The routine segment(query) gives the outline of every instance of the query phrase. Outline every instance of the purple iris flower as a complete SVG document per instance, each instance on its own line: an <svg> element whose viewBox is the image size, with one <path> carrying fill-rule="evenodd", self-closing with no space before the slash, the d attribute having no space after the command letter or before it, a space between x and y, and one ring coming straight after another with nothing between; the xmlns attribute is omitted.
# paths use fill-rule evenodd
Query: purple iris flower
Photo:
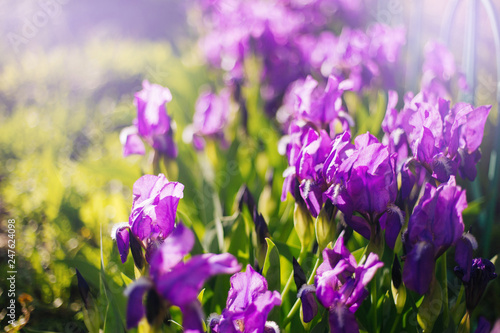
<svg viewBox="0 0 500 333"><path fill-rule="evenodd" d="M282 200L286 199L287 191L296 196L295 182L299 183L299 192L303 200L296 198L299 201L305 201L307 207L313 216L317 217L323 204L323 191L327 188L323 178L322 172L323 164L331 149L331 140L328 134L323 130L319 133L312 128L306 127L308 131L298 133L290 137L300 142L292 142L288 145L289 149L288 157L290 166L284 172L285 181L283 187Z"/></svg>
<svg viewBox="0 0 500 333"><path fill-rule="evenodd" d="M130 241L130 237L135 237L146 250L147 258L149 258L153 251L167 238L174 228L178 202L183 196L184 185L177 182L169 182L163 174L159 174L158 176L150 175L143 176L134 183L133 190L133 199L132 210L128 223L117 224L114 229L112 236L116 239L122 263L126 262L129 251Z"/></svg>
<svg viewBox="0 0 500 333"><path fill-rule="evenodd" d="M325 249L323 252L323 263L318 267L317 274L315 278L316 292L317 297L320 302L329 312L329 322L331 332L359 332L358 325L354 314L369 293L366 287L374 276L376 272L383 264L373 252L369 254L366 261L363 265L358 265L354 257L344 245L342 234L337 240L333 249Z"/></svg>
<svg viewBox="0 0 500 333"><path fill-rule="evenodd" d="M339 121L342 125L347 123L346 129L350 128L348 123L353 121L348 116L342 104L342 95L344 91L351 89L351 81L341 81L337 78L333 76L329 76L326 86L323 88L318 86L318 82L308 75L303 83L296 86L292 93L296 94L295 108L298 114L298 119L315 124L318 128L330 130L331 136L335 131L335 121Z"/></svg>
<svg viewBox="0 0 500 333"><path fill-rule="evenodd" d="M358 23L361 16L366 17L368 13L367 7L361 5L361 1L348 1L344 0L332 1L319 0L303 2L274 0L260 0L252 1L232 0L230 1L202 1L204 17L200 28L208 32L200 44L208 60L212 65L222 68L234 77L243 78L242 71L244 60L253 55L262 60L261 83L261 94L265 102L265 110L274 115L282 101L283 96L290 83L310 73L313 59L313 67L326 68L332 63L331 68L340 67L350 68L350 52L346 52L340 44L336 49L334 60L322 67L317 56L311 56L311 45L322 49L322 43L313 41L319 33L329 28L330 21L347 20L347 24ZM377 61L386 61L392 57L393 52L390 45L397 44L399 39L392 35L388 38L379 38L384 35L375 31L368 36L363 33L368 46L370 39L377 40L370 48L353 46L360 51L353 56L359 69L351 72L358 72L360 76L364 75L363 71L376 75L381 72L382 67L377 65ZM331 74L343 74L320 70L326 78ZM369 67L361 64L370 60ZM346 35L345 40L349 41L352 37ZM364 57L358 57L361 52ZM343 53L349 54L343 57Z"/></svg>
<svg viewBox="0 0 500 333"><path fill-rule="evenodd" d="M492 106L482 106L475 108L468 104L464 103L458 103L449 111L444 118L444 139L448 150L448 154L458 165L461 176L470 180L474 180L477 174L476 165L481 156L479 148L483 138L485 124ZM442 108L443 112L446 112L448 104L443 104Z"/></svg>
<svg viewBox="0 0 500 333"><path fill-rule="evenodd" d="M455 179L452 175L447 183L443 183L437 189L427 182L425 186L425 191L409 219L408 227L403 236L403 243L406 256L403 272L403 281L408 288L424 295L429 290L430 284L434 276L435 261L450 247L460 239L464 230L462 211L467 207L466 192L455 184Z"/></svg>
<svg viewBox="0 0 500 333"><path fill-rule="evenodd" d="M465 281L469 281L472 268L473 256L473 251L477 249L478 245L476 240L474 236L468 232L463 234L461 238L457 242L455 246L455 260L460 268L461 280Z"/></svg>
<svg viewBox="0 0 500 333"><path fill-rule="evenodd" d="M137 117L134 121L134 125L123 129L120 135L120 139L123 145L123 153L125 157L131 154L145 154L145 148L141 138L157 151L171 158L177 158L177 148L173 139L173 128L176 126L166 112L166 104L172 100L172 96L169 89L156 84L150 84L147 80L143 80L143 90L135 94L135 98L134 103L137 108Z"/></svg>
<svg viewBox="0 0 500 333"><path fill-rule="evenodd" d="M435 178L440 182L446 182L452 175L456 175L458 171L462 177L473 181L477 174L476 165L481 156L479 148L483 138L484 128L491 106L482 106L475 108L466 103L458 103L451 108L449 101L439 98L434 102L424 93L420 93L409 100L410 95L405 96L405 106L399 114L395 109L397 98L394 92L390 92L389 104L383 124L383 129L386 134L385 142L389 141L389 145L392 151L405 153L406 145L401 141L406 139L415 159ZM402 159L398 159L398 166L401 166Z"/></svg>
<svg viewBox="0 0 500 333"><path fill-rule="evenodd" d="M183 134L185 141L193 143L195 149L200 150L204 149L205 145L205 138L208 137L220 140L222 145L227 147L228 144L224 136L224 130L229 120L230 110L230 94L228 90L223 90L219 95L209 92L202 93L198 99L195 106L195 112L193 120L193 124L187 127L186 128Z"/></svg>
<svg viewBox="0 0 500 333"><path fill-rule="evenodd" d="M391 213L390 217L385 216L383 227L390 226L389 232L394 239L399 232L402 224L400 211L394 204L397 193L397 181L395 171L395 154L390 154L387 146L383 145L370 132L356 137L355 142L355 148L341 164L335 168L326 169L325 175L335 180L332 185L325 194L344 214L345 221L356 231L368 239L378 236L372 232L378 233L380 226L380 218ZM357 211L361 216L353 215ZM385 223L388 218L389 222Z"/></svg>
<svg viewBox="0 0 500 333"><path fill-rule="evenodd" d="M406 102L411 99L410 95L405 96L405 108L400 112L397 111L396 106L398 102L398 95L396 91L390 90L388 93L388 103L386 113L381 127L385 134L382 143L388 146L390 153L397 153L397 171L401 170L402 166L408 157L409 149L406 133L403 128L403 125L406 121L405 117L408 117L408 112L405 111L407 103Z"/></svg>
<svg viewBox="0 0 500 333"><path fill-rule="evenodd" d="M465 286L466 304L467 310L471 313L475 309L482 297L490 280L496 278L495 267L488 259L480 258L473 259L471 268L467 267L461 267L459 266L455 267L455 274L461 279ZM470 270L469 278L467 278L466 270Z"/></svg>
<svg viewBox="0 0 500 333"><path fill-rule="evenodd" d="M308 132L305 143L298 156L295 166L295 173L299 180L300 193L312 215L317 218L323 204L323 192L325 189L325 183L322 174L323 164L331 149L331 139L324 130L319 134L311 128Z"/></svg>
<svg viewBox="0 0 500 333"><path fill-rule="evenodd" d="M453 269L458 278L461 279L465 287L466 303L467 310L471 313L475 309L483 295L490 280L496 278L495 267L489 260L482 258L478 258L472 259L473 252L477 247L477 243L474 237L470 233L465 233L459 241L457 242L455 252L455 259L458 265Z"/></svg>
<svg viewBox="0 0 500 333"><path fill-rule="evenodd" d="M491 326L490 322L483 317L479 317L478 324L476 330L475 329L474 333L495 333L494 331L490 331L491 327Z"/></svg>
<svg viewBox="0 0 500 333"><path fill-rule="evenodd" d="M464 74L458 71L454 57L451 51L444 45L435 41L429 41L425 47L425 60L422 68L423 74L421 82L421 89L431 101L436 102L439 97L447 99L451 99L452 82L456 80L460 89L463 90L468 90Z"/></svg>
<svg viewBox="0 0 500 333"><path fill-rule="evenodd" d="M319 71L325 77L333 75L349 79L352 83L353 90L358 91L374 86L380 86L388 88L395 88L393 68L398 62L400 50L405 43L405 31L401 28L394 28L381 24L375 24L366 31L345 27L338 37L328 31L324 31L316 37L310 36L299 40L304 53L313 68Z"/></svg>
<svg viewBox="0 0 500 333"><path fill-rule="evenodd" d="M142 277L128 286L125 292L128 297L127 314L127 328L135 327L146 313L149 304L143 305L143 298L146 293L154 293L160 297L160 307L167 308L171 306L176 306L180 308L183 314L183 326L186 331L197 332L204 332L203 327L202 309L197 297L205 281L214 275L223 274L233 274L241 269L235 257L230 254L205 254L194 256L184 262L183 258L192 248L194 244L194 237L193 232L179 223L151 258L150 265L149 277Z"/></svg>
<svg viewBox="0 0 500 333"><path fill-rule="evenodd" d="M281 295L276 291L269 291L267 282L265 278L254 270L249 264L246 271L235 274L231 278L231 287L229 291L227 300L226 307L222 312L221 316L212 315L209 325L214 332L227 333L247 332L251 333L278 332L277 328L275 323L266 321L269 313L274 307L281 305Z"/></svg>

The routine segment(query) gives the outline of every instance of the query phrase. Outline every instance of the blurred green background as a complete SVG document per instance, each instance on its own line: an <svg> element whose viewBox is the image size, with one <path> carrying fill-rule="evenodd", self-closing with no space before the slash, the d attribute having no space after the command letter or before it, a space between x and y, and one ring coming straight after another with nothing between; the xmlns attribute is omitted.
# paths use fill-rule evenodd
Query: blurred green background
<svg viewBox="0 0 500 333"><path fill-rule="evenodd" d="M233 215L235 195L244 181L257 199L267 203L264 209L272 236L284 243L296 243L291 220L292 202L280 202L282 175L287 161L276 152L279 135L276 124L263 116L256 83L246 90L250 119L248 136L240 132L238 114L230 131L231 147L224 154L214 145L208 145L207 157L213 165L214 182L207 182L202 176L203 156L197 156L191 146L182 142L182 129L191 122L197 95L207 85L222 87L222 73L207 70L196 45L196 34L188 25L189 18L183 1L85 1L55 1L55 14L29 38L14 46L11 33L21 36L26 23L43 8L42 2L0 2L0 28L3 36L0 45L0 275L7 271L7 219L16 219L16 294L27 293L33 297L33 309L25 332L86 332L82 311L83 303L78 292L75 269L79 270L87 280L109 330L122 324L125 301L122 291L133 271L132 259L122 266L116 248L109 236L113 223L127 221L132 201L131 186L142 174L152 172L148 155L123 158L119 135L121 129L130 125L135 117L133 94L140 90L143 78L171 89L173 100L166 108L177 124L176 140L179 145L178 174L176 178L186 186L178 216L194 228L205 250L220 251L215 235L213 195L219 195L224 216ZM376 133L385 112L385 97L382 93L374 102L356 113L357 130ZM495 104L494 76L489 55L481 55L479 61L478 104ZM479 175L487 172L497 111L495 106L487 126ZM476 201L465 214L466 225L475 228L482 201ZM223 250L230 250L243 260L249 260L245 247L232 248L227 237ZM500 313L498 300L493 299L481 310L490 316ZM0 280L0 305L8 304L6 280ZM436 24L422 26L422 43L431 35ZM266 189L265 176L269 169L274 170L274 183ZM225 301L223 293L220 299L208 294L219 312ZM500 235L497 213L492 235L486 235L496 240ZM500 243L492 242L488 257L500 252ZM498 279L490 288L490 295L500 295ZM284 261L281 274L286 278L291 266ZM410 16L411 6L405 6L400 16ZM480 48L489 42L486 34L479 39ZM0 326L7 326L7 319L2 311ZM231 219L226 219L225 229L231 230ZM299 251L290 246L290 252Z"/></svg>

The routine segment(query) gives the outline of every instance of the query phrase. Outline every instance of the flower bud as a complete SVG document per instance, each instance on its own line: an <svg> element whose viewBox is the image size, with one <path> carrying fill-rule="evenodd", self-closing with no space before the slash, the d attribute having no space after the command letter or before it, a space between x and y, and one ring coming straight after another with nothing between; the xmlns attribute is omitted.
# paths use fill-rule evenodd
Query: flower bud
<svg viewBox="0 0 500 333"><path fill-rule="evenodd" d="M140 270L144 269L143 268L145 263L145 259L143 251L143 247L140 241L136 236L131 233L130 234L130 246L131 252L134 260L135 266Z"/></svg>
<svg viewBox="0 0 500 333"><path fill-rule="evenodd" d="M89 288L88 284L81 274L77 268L76 272L78 284L78 288L83 301L86 308L88 308L90 299L89 296L89 292L90 288Z"/></svg>
<svg viewBox="0 0 500 333"><path fill-rule="evenodd" d="M311 214L309 212L306 206L296 202L294 212L294 226L301 244L301 249L304 250L308 249L313 240L314 234L314 225Z"/></svg>
<svg viewBox="0 0 500 333"><path fill-rule="evenodd" d="M322 251L328 244L330 242L334 240L336 235L336 231L335 216L337 211L331 200L327 200L324 206L321 210L315 222L316 238L318 242L320 251Z"/></svg>
<svg viewBox="0 0 500 333"><path fill-rule="evenodd" d="M405 305L406 299L406 288L402 282L402 278L401 267L397 255L395 255L392 268L392 276L391 289L396 308L399 315L403 310Z"/></svg>
<svg viewBox="0 0 500 333"><path fill-rule="evenodd" d="M267 251L267 245L266 238L269 238L270 236L267 224L262 215L254 211L253 216L254 214L254 220L255 230L257 238L256 255L258 261L259 267L263 267Z"/></svg>

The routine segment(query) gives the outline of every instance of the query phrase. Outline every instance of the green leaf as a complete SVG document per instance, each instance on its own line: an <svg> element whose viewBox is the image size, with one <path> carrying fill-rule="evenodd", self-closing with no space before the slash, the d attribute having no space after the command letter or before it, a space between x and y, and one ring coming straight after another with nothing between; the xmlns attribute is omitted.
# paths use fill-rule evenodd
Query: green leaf
<svg viewBox="0 0 500 333"><path fill-rule="evenodd" d="M203 298L205 290L205 288L203 288L198 295L197 298L200 303L202 303Z"/></svg>
<svg viewBox="0 0 500 333"><path fill-rule="evenodd" d="M132 279L131 279L126 275L122 272L121 271L121 276L124 283L124 285L128 286L130 284L133 282Z"/></svg>
<svg viewBox="0 0 500 333"><path fill-rule="evenodd" d="M244 264L249 262L249 257L247 252L249 239L246 230L245 222L243 217L239 217L235 222L232 228L231 233L231 240L229 245L228 252L232 254L237 258L240 263Z"/></svg>
<svg viewBox="0 0 500 333"><path fill-rule="evenodd" d="M263 276L268 280L268 286L270 290L277 290L277 291L281 290L280 275L280 260L278 248L275 245L269 238L266 238L267 246L267 251L263 267Z"/></svg>
<svg viewBox="0 0 500 333"><path fill-rule="evenodd" d="M365 247L362 247L352 252L352 254L357 262L359 263L362 257L366 250Z"/></svg>
<svg viewBox="0 0 500 333"><path fill-rule="evenodd" d="M381 127L382 122L385 116L387 103L386 100L386 96L383 91L379 91L377 95L377 99L374 107L374 112L370 112L370 117L371 121L370 122L371 124L370 133L376 136L379 134Z"/></svg>
<svg viewBox="0 0 500 333"><path fill-rule="evenodd" d="M268 283L269 290L273 290L280 291L281 289L280 262L280 258L278 249L272 241L268 238L266 238L267 246L267 251L264 263L262 272ZM267 318L278 323L280 322L280 308L274 308Z"/></svg>
<svg viewBox="0 0 500 333"><path fill-rule="evenodd" d="M104 324L104 332L125 332L125 328L124 325L117 308L110 302L106 310L106 314Z"/></svg>
<svg viewBox="0 0 500 333"><path fill-rule="evenodd" d="M438 281L434 280L431 286L430 292L426 294L421 305L419 307L417 318L418 323L422 328L424 333L427 332L432 332L433 326L441 311L443 300L442 290L440 285Z"/></svg>
<svg viewBox="0 0 500 333"><path fill-rule="evenodd" d="M328 332L328 312L326 312L323 316L321 321L312 328L311 333L321 333Z"/></svg>

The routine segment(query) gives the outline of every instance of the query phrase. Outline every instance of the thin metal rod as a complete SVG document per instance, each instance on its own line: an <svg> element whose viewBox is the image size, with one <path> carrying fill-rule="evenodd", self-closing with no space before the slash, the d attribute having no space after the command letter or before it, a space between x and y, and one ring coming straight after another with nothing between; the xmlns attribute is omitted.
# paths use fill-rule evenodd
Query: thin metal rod
<svg viewBox="0 0 500 333"><path fill-rule="evenodd" d="M463 48L463 69L466 74L466 78L469 91L461 94L461 99L468 103L474 105L475 101L476 81L476 46L477 24L477 0L469 0L468 5L468 13L466 25L466 39ZM476 200L483 197L480 179L477 177L471 184L472 197ZM486 218L486 213L482 211L479 215L479 219L480 225L483 225Z"/></svg>
<svg viewBox="0 0 500 333"><path fill-rule="evenodd" d="M444 13L444 19L441 28L441 34L440 32L441 40L447 45L449 45L450 41L451 29L452 25L460 0L452 0L448 2L448 3Z"/></svg>
<svg viewBox="0 0 500 333"><path fill-rule="evenodd" d="M483 239L483 256L488 257L491 240L491 231L495 216L495 210L497 205L500 169L500 122L497 118L497 123L495 133L495 140L491 155L489 170L488 174L490 190L489 192L490 196L486 214L486 220L483 226ZM481 0L489 19L493 34L493 37L495 46L497 74L497 93L496 95L498 106L497 112L500 112L500 28L498 16L494 7L490 0Z"/></svg>
<svg viewBox="0 0 500 333"><path fill-rule="evenodd" d="M466 39L463 50L464 68L466 74L466 78L469 90L466 94L463 95L463 100L468 103L474 104L475 100L476 76L476 41L477 19L477 0L469 0L468 5L468 12L466 30Z"/></svg>
<svg viewBox="0 0 500 333"><path fill-rule="evenodd" d="M421 38L423 9L423 1L412 1L411 3L413 7L411 11L408 38L407 58L405 84L406 91L412 91L414 92L418 91L418 74L420 71Z"/></svg>

